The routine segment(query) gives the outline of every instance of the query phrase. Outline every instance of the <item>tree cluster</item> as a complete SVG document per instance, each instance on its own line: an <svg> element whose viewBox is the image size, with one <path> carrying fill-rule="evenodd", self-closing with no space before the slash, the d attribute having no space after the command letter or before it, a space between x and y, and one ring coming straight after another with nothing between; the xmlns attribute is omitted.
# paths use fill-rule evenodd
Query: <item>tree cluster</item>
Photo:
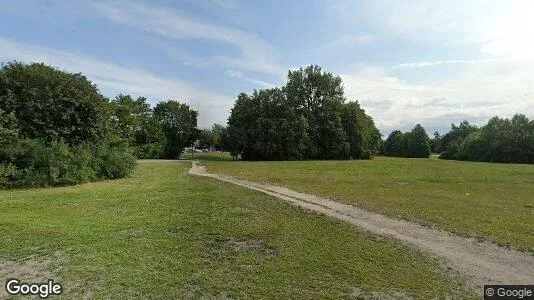
<svg viewBox="0 0 534 300"><path fill-rule="evenodd" d="M198 147L202 149L206 149L218 151L222 151L226 150L225 140L226 136L226 127L220 124L213 124L211 129L204 129L200 131L198 142Z"/></svg>
<svg viewBox="0 0 534 300"><path fill-rule="evenodd" d="M440 154L440 158L444 159L512 163L526 163L530 164L534 163L534 120L530 120L524 115L516 114L511 119L495 117L491 118L486 125L479 128L464 121L457 126L452 124L450 131L442 137L438 143L437 150Z"/></svg>
<svg viewBox="0 0 534 300"><path fill-rule="evenodd" d="M112 101L101 95L96 86L83 75L65 72L43 64L25 64L17 62L10 62L0 68L0 187L36 186L72 184L103 179L121 178L128 175L135 165L135 156L142 158L177 158L179 154L197 136L196 122L197 114L186 105L175 101L161 102L152 110L143 97L133 100L130 96L120 95Z"/></svg>
<svg viewBox="0 0 534 300"><path fill-rule="evenodd" d="M424 128L419 123L409 132L404 133L398 130L393 131L388 137L384 143L384 147L383 151L386 156L417 158L426 158L430 157L431 151L430 140Z"/></svg>
<svg viewBox="0 0 534 300"><path fill-rule="evenodd" d="M154 158L177 159L186 147L191 145L195 139L199 136L199 131L197 128L197 119L198 113L185 104L172 100L160 102L152 109L148 103L146 98L140 97L134 100L130 95L126 95L120 94L110 102L112 114L112 122L115 129L120 138L127 142L130 147L132 147L137 158Z"/></svg>
<svg viewBox="0 0 534 300"><path fill-rule="evenodd" d="M346 102L341 78L323 71L316 65L294 71L289 71L287 84L283 87L255 91L250 95L242 93L238 96L230 115L225 139L228 150L234 155L240 154L243 160L289 160L312 159L369 159L378 153L381 136L371 117L367 115L357 102Z"/></svg>

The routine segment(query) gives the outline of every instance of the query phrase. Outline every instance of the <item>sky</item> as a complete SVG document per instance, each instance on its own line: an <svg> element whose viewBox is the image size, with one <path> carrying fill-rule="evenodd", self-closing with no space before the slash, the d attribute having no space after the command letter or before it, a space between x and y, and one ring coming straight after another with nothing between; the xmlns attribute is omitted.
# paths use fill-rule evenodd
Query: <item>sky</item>
<svg viewBox="0 0 534 300"><path fill-rule="evenodd" d="M86 75L105 96L112 98L121 93L147 97L152 105L165 100L174 99L188 104L199 112L199 127L208 128L213 123L225 124L237 95L244 92L285 85L288 71L312 64L320 65L324 70L342 77L347 100L358 100L385 137L394 129L408 131L416 124L421 123L430 135L435 131L447 132L452 124L465 120L481 126L492 116L509 117L519 112L534 119L534 1L451 0L441 1L272 0L268 1L223 0L82 1L1 0L0 5L0 61L43 62L61 69Z"/></svg>

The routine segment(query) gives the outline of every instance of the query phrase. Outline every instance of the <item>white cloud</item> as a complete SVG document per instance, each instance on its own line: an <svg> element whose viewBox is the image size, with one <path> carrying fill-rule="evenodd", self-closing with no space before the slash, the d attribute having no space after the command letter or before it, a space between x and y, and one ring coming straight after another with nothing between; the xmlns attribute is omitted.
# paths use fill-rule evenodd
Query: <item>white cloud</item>
<svg viewBox="0 0 534 300"><path fill-rule="evenodd" d="M427 131L440 130L447 130L451 122L458 122L464 119L472 121L485 121L493 115L510 116L516 113L522 113L534 118L534 64L517 63L511 66L507 64L471 65L469 69L461 79L451 79L422 84L407 82L389 74L388 70L361 66L354 71L341 75L343 80L347 97L351 100L359 100L363 106L373 117L384 134L398 128L406 130L418 123L429 126Z"/></svg>
<svg viewBox="0 0 534 300"><path fill-rule="evenodd" d="M43 62L71 72L81 72L100 87L115 93L121 92L152 97L158 101L172 99L186 102L199 111L199 126L205 127L210 126L212 122L225 123L234 99L230 97L207 91L196 87L182 80L175 78L166 78L134 68L127 68L112 64L87 55L69 53L45 47L18 43L0 37L0 61L16 60L26 62Z"/></svg>
<svg viewBox="0 0 534 300"><path fill-rule="evenodd" d="M356 24L363 21L375 24L384 29L386 33L418 41L439 43L444 47L455 47L465 45L479 45L480 51L495 57L530 61L534 60L534 17L534 1L526 0L509 1L505 0L468 0L430 1L408 0L401 1L389 0L358 1L354 0L337 0L329 5L337 16L349 23Z"/></svg>
<svg viewBox="0 0 534 300"><path fill-rule="evenodd" d="M239 71L231 69L230 69L225 72L229 77L238 78L251 83L262 86L264 88L274 88L275 86L276 85L266 82L246 77L245 77L243 73Z"/></svg>
<svg viewBox="0 0 534 300"><path fill-rule="evenodd" d="M393 69L398 69L417 68L437 66L441 65L450 64L478 64L493 63L512 62L512 60L506 59L484 59L480 60L456 60L434 61L424 61L407 63L403 63L390 67Z"/></svg>
<svg viewBox="0 0 534 300"><path fill-rule="evenodd" d="M116 22L167 38L177 40L190 39L208 40L236 45L242 52L242 57L231 57L221 56L205 58L183 53L175 54L171 48L167 51L176 58L182 59L187 63L196 62L191 65L198 65L198 61L206 61L204 65L232 68L275 74L279 74L284 68L277 63L280 55L275 47L266 41L254 35L247 32L208 22L195 18L175 9L145 4L125 2L96 3L95 6L103 15Z"/></svg>

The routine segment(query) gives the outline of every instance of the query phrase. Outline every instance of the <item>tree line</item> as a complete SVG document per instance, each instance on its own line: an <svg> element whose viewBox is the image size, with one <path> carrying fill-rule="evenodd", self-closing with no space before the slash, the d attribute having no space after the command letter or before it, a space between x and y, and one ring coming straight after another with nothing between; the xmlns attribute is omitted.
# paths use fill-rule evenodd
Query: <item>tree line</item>
<svg viewBox="0 0 534 300"><path fill-rule="evenodd" d="M404 133L399 130L396 130L391 133L385 141L383 145L383 154L387 156L418 158L428 158L431 154L430 140L424 128L419 123L409 132Z"/></svg>
<svg viewBox="0 0 534 300"><path fill-rule="evenodd" d="M466 121L461 122L458 126L452 124L449 132L442 136L436 134L436 152L440 153L440 159L446 159L488 162L515 163L521 163L534 164L534 120L530 120L525 116L521 114L516 114L510 119L506 118L494 117L481 127L471 125Z"/></svg>
<svg viewBox="0 0 534 300"><path fill-rule="evenodd" d="M135 158L155 158L178 159L185 148L195 143L198 147L226 151L245 160L355 159L369 159L378 154L406 157L429 157L431 152L440 153L441 159L499 162L534 163L534 122L523 115L516 115L510 119L495 117L479 128L464 121L457 126L452 124L450 132L442 136L437 133L430 139L422 126L418 124L409 132L393 131L384 142L372 118L362 109L357 101L347 101L340 77L324 71L319 66L311 66L288 72L287 83L281 87L238 94L226 126L214 124L211 129L198 130L197 125L198 113L186 104L173 100L159 102L152 108L146 98L120 94L111 100L103 96L94 84L80 73L70 73L42 64L28 64L9 62L0 67L0 187L59 185L123 177L128 175L135 165Z"/></svg>
<svg viewBox="0 0 534 300"><path fill-rule="evenodd" d="M79 73L70 73L39 63L25 64L14 61L1 65L0 72L0 187L39 186L72 184L103 179L121 178L128 175L135 166L135 158L178 158L183 149L198 137L197 120L197 113L185 104L172 100L161 102L151 109L145 98L134 99L127 95L120 95L112 100L106 99L87 78Z"/></svg>
<svg viewBox="0 0 534 300"><path fill-rule="evenodd" d="M289 71L286 85L280 88L263 89L258 91L254 90L251 95L240 93L231 111L226 130L225 145L233 155L241 154L243 160L289 160L312 159L370 159L378 153L382 136L376 127L372 118L366 114L357 101L346 101L341 78L323 70L318 66L310 66L294 71Z"/></svg>
<svg viewBox="0 0 534 300"><path fill-rule="evenodd" d="M398 130L393 131L384 142L382 152L386 156L409 157L429 157L431 153L437 153L441 159L488 162L515 163L525 163L530 164L534 163L534 120L529 120L525 115L517 114L510 119L494 116L484 125L480 127L471 124L467 121L462 121L459 125L451 124L451 130L442 136L436 131L432 139L428 137L423 127L418 124L409 132L404 133Z"/></svg>

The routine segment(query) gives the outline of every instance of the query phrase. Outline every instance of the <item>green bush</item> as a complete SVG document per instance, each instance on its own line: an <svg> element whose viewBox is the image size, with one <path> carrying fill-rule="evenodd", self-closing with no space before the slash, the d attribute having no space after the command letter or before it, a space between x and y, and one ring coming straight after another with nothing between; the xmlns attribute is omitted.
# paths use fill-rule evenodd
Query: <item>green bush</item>
<svg viewBox="0 0 534 300"><path fill-rule="evenodd" d="M128 145L127 141L120 135L119 126L113 126L111 108L109 102L88 79L81 75L65 72L43 64L26 64L14 62L0 66L0 187L67 185L103 179L126 177L136 164L130 148L116 145Z"/></svg>
<svg viewBox="0 0 534 300"><path fill-rule="evenodd" d="M28 186L32 187L43 186L69 185L103 179L113 179L128 176L135 165L135 159L129 150L117 147L101 146L93 150L90 146L79 145L74 147L68 146L64 141L54 141L47 143L31 139L17 139L0 149L0 186L10 188Z"/></svg>
<svg viewBox="0 0 534 300"><path fill-rule="evenodd" d="M112 147L105 145L98 148L97 149L94 157L93 164L99 178L110 179L115 179L129 176L136 163L136 160L130 149L126 147Z"/></svg>

